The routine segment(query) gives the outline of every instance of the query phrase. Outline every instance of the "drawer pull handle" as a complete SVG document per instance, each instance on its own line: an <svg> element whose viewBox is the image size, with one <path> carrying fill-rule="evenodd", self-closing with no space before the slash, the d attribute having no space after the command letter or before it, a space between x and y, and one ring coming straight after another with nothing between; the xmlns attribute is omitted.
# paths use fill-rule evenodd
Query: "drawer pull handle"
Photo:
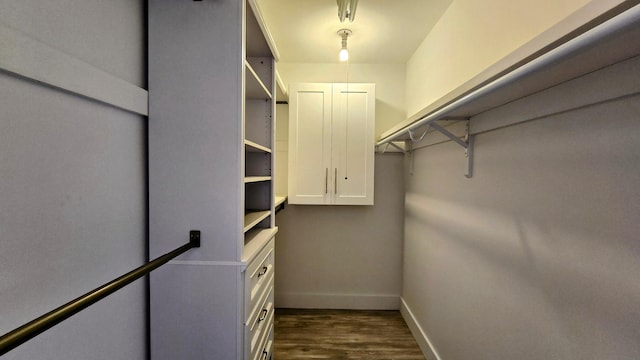
<svg viewBox="0 0 640 360"><path fill-rule="evenodd" d="M258 323L264 321L266 318L268 313L268 309L264 308L263 310L262 308L262 313L260 317L258 319Z"/></svg>
<svg viewBox="0 0 640 360"><path fill-rule="evenodd" d="M266 274L268 270L268 266L264 266L262 269L257 275L258 278Z"/></svg>

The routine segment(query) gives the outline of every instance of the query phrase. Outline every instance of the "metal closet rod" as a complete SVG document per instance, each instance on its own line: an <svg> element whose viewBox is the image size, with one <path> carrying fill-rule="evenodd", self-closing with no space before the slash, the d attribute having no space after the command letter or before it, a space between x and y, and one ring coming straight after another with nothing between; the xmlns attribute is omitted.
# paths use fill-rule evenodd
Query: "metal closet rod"
<svg viewBox="0 0 640 360"><path fill-rule="evenodd" d="M148 274L153 270L163 265L172 259L185 252L191 249L200 247L200 230L190 230L190 242L121 276L116 279L97 288L51 311L27 323L0 337L0 356L1 356L63 321L136 280Z"/></svg>
<svg viewBox="0 0 640 360"><path fill-rule="evenodd" d="M420 118L411 124L378 141L376 147L393 141L409 131L444 118L448 114L471 102L496 90L501 87L514 82L533 72L537 71L554 62L570 54L628 26L640 20L640 5L636 5L631 8L581 34L534 59L488 83L445 106Z"/></svg>

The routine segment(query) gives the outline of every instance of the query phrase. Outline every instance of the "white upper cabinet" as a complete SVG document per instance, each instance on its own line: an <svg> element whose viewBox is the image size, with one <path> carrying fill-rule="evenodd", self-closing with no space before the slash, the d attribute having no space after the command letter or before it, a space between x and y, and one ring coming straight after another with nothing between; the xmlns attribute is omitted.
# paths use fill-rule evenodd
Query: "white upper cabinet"
<svg viewBox="0 0 640 360"><path fill-rule="evenodd" d="M302 204L369 205L373 205L374 152L375 148L374 134L375 122L375 84L366 84L297 83L290 86L289 137L289 183L288 195L290 204Z"/></svg>

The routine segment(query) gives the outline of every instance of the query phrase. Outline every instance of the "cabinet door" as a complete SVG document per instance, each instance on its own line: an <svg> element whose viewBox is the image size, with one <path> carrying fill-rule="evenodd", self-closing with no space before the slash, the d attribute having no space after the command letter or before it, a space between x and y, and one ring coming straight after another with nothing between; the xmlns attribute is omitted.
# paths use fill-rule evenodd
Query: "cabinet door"
<svg viewBox="0 0 640 360"><path fill-rule="evenodd" d="M330 202L329 192L331 171L331 84L292 84L290 89L289 134L289 165L288 200L290 204L325 204Z"/></svg>
<svg viewBox="0 0 640 360"><path fill-rule="evenodd" d="M375 84L333 84L332 138L332 164L331 175L333 179L331 186L333 203L340 205L373 205L374 156L375 150L374 128L375 122Z"/></svg>

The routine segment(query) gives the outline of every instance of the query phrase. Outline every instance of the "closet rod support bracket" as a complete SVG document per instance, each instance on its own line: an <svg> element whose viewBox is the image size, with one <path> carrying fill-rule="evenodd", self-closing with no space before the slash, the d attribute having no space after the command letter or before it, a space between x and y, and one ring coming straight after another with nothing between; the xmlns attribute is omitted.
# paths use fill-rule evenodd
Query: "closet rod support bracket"
<svg viewBox="0 0 640 360"><path fill-rule="evenodd" d="M413 142L410 140L406 140L405 143L405 147L406 151L405 154L407 157L409 172L410 175L413 175L414 171L413 172L414 164L414 155Z"/></svg>
<svg viewBox="0 0 640 360"><path fill-rule="evenodd" d="M467 164L466 172L465 173L465 177L470 178L472 177L473 163L473 136L469 132L469 120L466 121L465 134L462 139L449 131L434 121L429 123L430 127L446 136L452 141L463 147L465 150L465 156Z"/></svg>
<svg viewBox="0 0 640 360"><path fill-rule="evenodd" d="M474 146L473 142L474 140L474 136L470 135L468 135L467 140L467 146L465 150L465 154L467 165L465 176L467 178L472 178L473 172L473 152Z"/></svg>
<svg viewBox="0 0 640 360"><path fill-rule="evenodd" d="M434 121L430 123L429 122L430 127L446 136L447 137L464 148L467 149L468 145L466 141L463 140L446 129ZM467 124L467 128L468 130L468 126ZM467 133L468 135L468 131L467 129ZM465 135L465 139L467 135Z"/></svg>

